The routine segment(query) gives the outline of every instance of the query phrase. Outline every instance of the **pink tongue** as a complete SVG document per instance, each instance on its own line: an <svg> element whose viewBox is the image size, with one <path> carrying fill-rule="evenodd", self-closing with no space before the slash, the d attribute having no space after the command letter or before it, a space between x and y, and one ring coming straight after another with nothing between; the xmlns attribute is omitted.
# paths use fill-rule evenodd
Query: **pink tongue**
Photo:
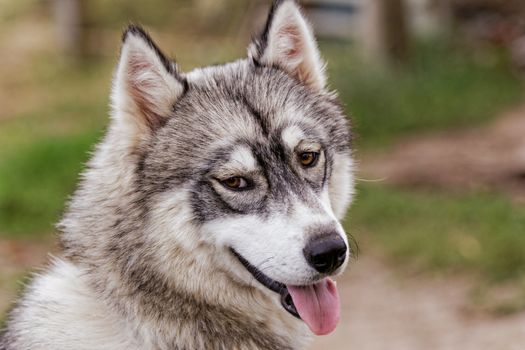
<svg viewBox="0 0 525 350"><path fill-rule="evenodd" d="M340 312L340 303L337 289L335 284L330 278L326 278L321 281L313 285L307 286L287 286L289 292L297 310L302 319L316 335L324 335L333 331L336 327L339 320Z"/></svg>

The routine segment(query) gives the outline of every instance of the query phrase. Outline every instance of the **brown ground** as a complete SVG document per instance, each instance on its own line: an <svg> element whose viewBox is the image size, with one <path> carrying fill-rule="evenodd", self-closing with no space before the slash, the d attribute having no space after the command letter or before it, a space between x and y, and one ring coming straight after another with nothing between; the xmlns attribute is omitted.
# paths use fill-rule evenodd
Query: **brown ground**
<svg viewBox="0 0 525 350"><path fill-rule="evenodd" d="M368 255L360 258L338 282L342 305L342 319L338 328L332 335L316 338L311 349L316 350L454 350L525 350L525 313L500 318L466 311L465 306L468 302L469 283L462 280L440 279L412 279L400 276L380 258Z"/></svg>
<svg viewBox="0 0 525 350"><path fill-rule="evenodd" d="M525 104L486 126L462 131L451 131L433 135L418 136L399 143L389 152L376 155L368 155L361 166L363 178L376 179L400 185L413 186L428 186L452 190L462 190L470 188L479 188L503 191L521 202L525 202Z"/></svg>

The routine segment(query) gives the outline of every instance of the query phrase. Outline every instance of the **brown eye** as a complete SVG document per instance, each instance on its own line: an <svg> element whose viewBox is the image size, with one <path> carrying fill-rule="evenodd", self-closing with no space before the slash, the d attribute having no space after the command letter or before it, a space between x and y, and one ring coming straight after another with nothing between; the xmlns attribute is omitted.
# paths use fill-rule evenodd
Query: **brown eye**
<svg viewBox="0 0 525 350"><path fill-rule="evenodd" d="M318 159L319 153L315 152L304 152L299 154L299 159L302 166L307 167L312 167L316 165Z"/></svg>
<svg viewBox="0 0 525 350"><path fill-rule="evenodd" d="M223 185L230 189L237 190L241 190L246 189L250 186L249 185L248 181L244 178L243 177L235 176L236 177L231 177L221 181Z"/></svg>

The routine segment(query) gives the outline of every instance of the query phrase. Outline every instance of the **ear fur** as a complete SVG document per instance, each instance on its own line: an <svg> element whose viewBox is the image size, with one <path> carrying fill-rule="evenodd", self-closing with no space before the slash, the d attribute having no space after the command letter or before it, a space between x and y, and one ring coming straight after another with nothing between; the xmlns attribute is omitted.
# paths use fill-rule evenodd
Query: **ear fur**
<svg viewBox="0 0 525 350"><path fill-rule="evenodd" d="M324 64L320 57L318 48L310 26L294 0L278 0L273 3L264 31L261 36L250 45L248 51L250 58L260 65L277 66L296 78L303 83L315 90L324 90L326 83L326 77L324 71Z"/></svg>
<svg viewBox="0 0 525 350"><path fill-rule="evenodd" d="M166 58L147 33L140 27L131 24L123 34L123 42L119 61L113 84L112 98L113 118L131 125L134 130L141 134L150 133L164 123L170 114L174 103L181 97L185 90L185 81L177 71L175 63Z"/></svg>

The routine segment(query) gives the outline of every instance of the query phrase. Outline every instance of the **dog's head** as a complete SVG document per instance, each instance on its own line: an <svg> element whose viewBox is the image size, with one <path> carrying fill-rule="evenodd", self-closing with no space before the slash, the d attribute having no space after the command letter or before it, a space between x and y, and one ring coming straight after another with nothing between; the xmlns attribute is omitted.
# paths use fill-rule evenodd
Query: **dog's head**
<svg viewBox="0 0 525 350"><path fill-rule="evenodd" d="M121 56L114 82L112 131L120 141L111 147L133 150L129 154L138 154L138 182L149 210L148 225L152 244L165 253L175 243L185 249L197 249L199 245L213 246L227 264L229 272L242 283L253 284L269 293L280 293L284 309L306 322L315 333L322 334L332 331L338 319L338 299L335 285L329 277L342 272L349 258L348 241L340 223L350 199L353 186L347 121L334 95L327 91L323 64L310 28L293 0L275 2L269 17L265 30L249 47L249 58L224 65L198 69L187 74L180 72L174 62L165 57L144 31L137 27L130 27L124 35Z"/></svg>

